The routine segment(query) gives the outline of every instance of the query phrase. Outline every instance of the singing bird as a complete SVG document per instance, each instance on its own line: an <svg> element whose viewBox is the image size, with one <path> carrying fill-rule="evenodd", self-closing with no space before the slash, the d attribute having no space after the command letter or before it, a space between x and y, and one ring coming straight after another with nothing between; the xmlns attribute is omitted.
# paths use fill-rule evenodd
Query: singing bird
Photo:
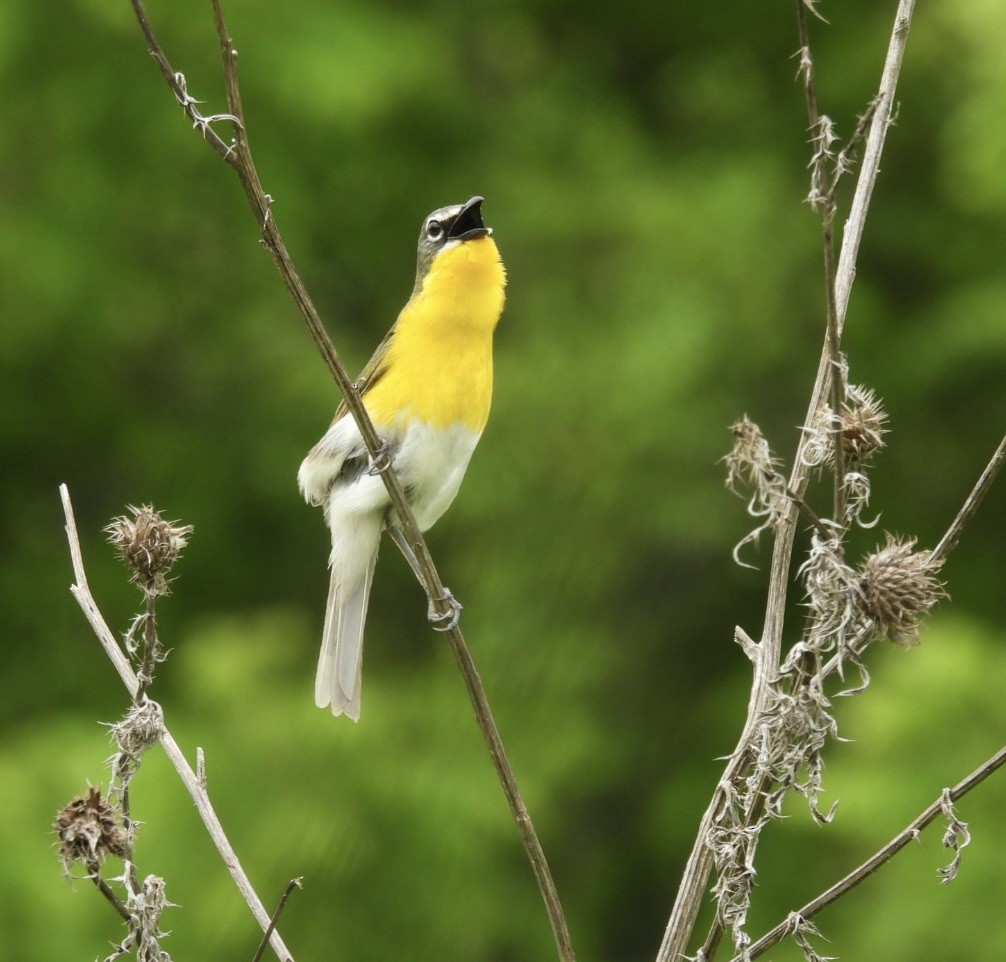
<svg viewBox="0 0 1006 962"><path fill-rule="evenodd" d="M489 415L492 390L492 339L504 305L505 271L489 228L484 225L481 212L482 197L474 196L464 204L437 209L424 220L419 237L416 279L412 295L356 382L366 408L388 452L421 531L429 529L453 502ZM416 559L402 532L381 477L343 400L327 432L304 459L298 474L299 487L308 503L322 507L331 534L330 583L315 690L316 705L359 721L363 632L381 534L386 527L422 581ZM431 606L430 620L438 620Z"/></svg>

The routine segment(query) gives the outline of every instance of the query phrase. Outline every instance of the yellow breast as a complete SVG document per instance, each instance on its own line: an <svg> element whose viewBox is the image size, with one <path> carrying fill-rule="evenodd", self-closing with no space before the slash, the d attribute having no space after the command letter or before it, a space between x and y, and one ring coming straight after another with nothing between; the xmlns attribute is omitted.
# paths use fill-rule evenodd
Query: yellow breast
<svg viewBox="0 0 1006 962"><path fill-rule="evenodd" d="M418 419L439 428L461 423L480 433L489 417L492 389L492 336L504 304L505 272L492 237L464 241L441 252L433 262L421 286L401 312L388 348L387 367L364 399L376 426L385 427L403 419Z"/></svg>

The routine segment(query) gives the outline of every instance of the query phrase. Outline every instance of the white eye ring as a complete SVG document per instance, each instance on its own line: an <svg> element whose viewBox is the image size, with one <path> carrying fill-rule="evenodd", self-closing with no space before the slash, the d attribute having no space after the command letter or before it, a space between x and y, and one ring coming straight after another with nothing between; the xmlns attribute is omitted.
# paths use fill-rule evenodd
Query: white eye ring
<svg viewBox="0 0 1006 962"><path fill-rule="evenodd" d="M440 239L444 233L443 225L437 220L431 220L427 226L427 235L430 239L435 241Z"/></svg>

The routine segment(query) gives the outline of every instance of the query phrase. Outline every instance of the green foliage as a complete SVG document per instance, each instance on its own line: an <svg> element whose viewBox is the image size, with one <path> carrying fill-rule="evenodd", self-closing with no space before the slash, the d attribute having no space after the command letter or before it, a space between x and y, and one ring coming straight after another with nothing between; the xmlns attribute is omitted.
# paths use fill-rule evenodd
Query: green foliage
<svg viewBox="0 0 1006 962"><path fill-rule="evenodd" d="M791 3L749 6L543 3L274 3L234 0L225 7L239 52L251 141L290 248L349 367L360 367L411 290L415 232L428 210L480 192L510 274L508 305L498 334L495 411L458 501L430 538L442 575L465 605L464 627L559 886L581 958L644 959L654 956L695 824L743 719L747 665L731 640L735 623L758 633L765 575L733 567L729 550L747 529L742 504L721 490L727 424L746 410L784 457L793 451L824 328L818 225L803 204L808 155ZM196 528L160 615L164 643L175 650L153 688L189 757L203 745L218 811L266 902L303 874L281 926L297 958L549 958L552 943L537 894L449 653L424 623L425 601L395 552L386 547L372 602L360 727L313 709L311 689L325 590L326 535L319 515L300 504L293 476L338 398L260 245L233 176L187 128L147 55L126 2L15 2L0 8L0 74L5 90L0 247L0 442L3 461L0 635L5 641L0 774L9 812L0 822L0 934L28 962L96 956L121 929L89 883L62 884L48 829L56 810L89 781L105 785L103 730L126 700L66 590L70 577L56 486L70 484L93 590L109 621L124 630L138 599L98 532L125 504L150 502ZM854 376L884 396L894 429L873 478L885 527L935 543L1002 433L1004 142L1004 13L982 0L938 0L919 9L852 300L846 342ZM833 745L827 784L843 801L835 825L822 831L799 809L769 833L751 930L772 924L860 860L999 745L1005 710L997 644L1005 500L996 489L945 571L958 615L936 621L919 650L882 652L874 687L839 713L852 745ZM1002 789L994 779L959 806L976 833L957 883L938 886L939 830L818 922L841 958L1001 957L1005 946L985 907L1001 900ZM248 960L258 936L167 763L153 750L133 787L141 869L167 877L174 957ZM894 5L859 1L824 9L834 26L812 25L823 108L848 135L875 87ZM216 45L208 5L151 3L150 15L192 94L223 110Z"/></svg>

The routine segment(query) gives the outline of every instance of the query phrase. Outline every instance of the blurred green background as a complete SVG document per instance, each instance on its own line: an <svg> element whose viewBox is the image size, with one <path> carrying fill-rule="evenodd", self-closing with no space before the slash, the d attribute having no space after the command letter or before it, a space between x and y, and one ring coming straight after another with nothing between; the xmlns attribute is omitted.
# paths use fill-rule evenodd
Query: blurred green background
<svg viewBox="0 0 1006 962"><path fill-rule="evenodd" d="M796 70L795 4L576 3L229 0L252 142L286 240L349 368L360 368L411 290L417 228L428 210L481 192L510 276L508 305L498 332L495 410L458 502L429 538L444 579L465 604L464 628L554 872L582 960L647 960L655 955L695 825L743 719L749 668L730 638L735 624L760 631L766 572L737 569L729 551L750 526L742 503L722 490L729 423L746 411L790 458L816 365L824 317L818 223L806 205L806 117ZM99 531L125 504L150 502L196 528L159 619L172 653L153 689L188 755L204 747L214 802L264 900L272 904L290 876L305 876L280 926L297 959L509 960L553 957L538 895L446 644L425 625L425 603L405 564L386 544L371 604L361 725L315 710L311 690L326 587L327 532L296 492L296 466L326 426L338 395L258 240L237 181L188 127L146 53L127 0L18 1L0 6L0 311L2 745L0 936L22 962L95 958L122 930L89 884L62 881L48 832L55 810L90 783L107 785L105 730L126 697L72 599L57 484L70 484L93 591L111 625L123 630L139 601ZM989 0L937 0L919 6L851 304L846 341L853 377L886 397L893 430L873 477L883 527L935 543L1003 432L1006 341L1006 76L1004 7ZM835 825L821 830L801 808L767 831L750 927L755 936L858 862L1002 743L1006 714L1002 628L1006 497L1000 484L944 571L954 600L935 615L918 651L873 650L874 687L837 709L847 744L832 746L825 783L841 804ZM960 804L976 836L956 884L938 886L939 828L817 921L843 959L1006 958L1006 932L988 909L1003 904L1006 784L999 776ZM153 750L133 788L140 869L167 878L175 959L249 960L259 936L162 754ZM833 25L812 24L821 105L847 136L878 81L894 2L822 3ZM224 110L217 47L208 4L150 2L164 48L208 112ZM858 538L866 550L884 538L879 528ZM794 590L791 641L802 622Z"/></svg>

